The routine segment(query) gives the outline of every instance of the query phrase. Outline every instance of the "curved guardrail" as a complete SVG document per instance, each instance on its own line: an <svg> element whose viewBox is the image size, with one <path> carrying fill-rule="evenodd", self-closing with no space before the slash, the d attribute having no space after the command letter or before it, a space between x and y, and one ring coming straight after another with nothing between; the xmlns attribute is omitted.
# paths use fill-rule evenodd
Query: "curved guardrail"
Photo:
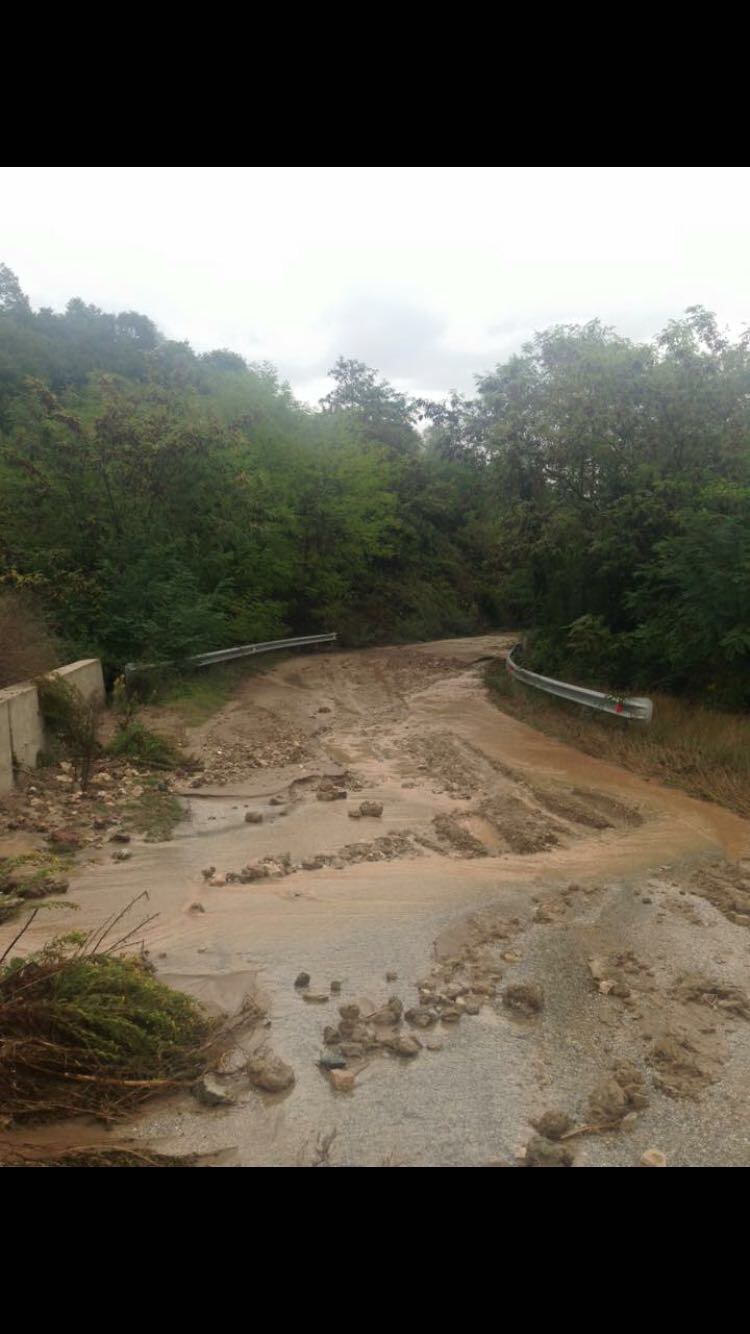
<svg viewBox="0 0 750 1334"><path fill-rule="evenodd" d="M514 657L522 647L519 643L508 655L506 660L508 670L512 677L534 688L584 706L632 720L650 723L653 717L654 705L650 699L638 697L632 698L621 698L544 677L519 666Z"/></svg>
<svg viewBox="0 0 750 1334"><path fill-rule="evenodd" d="M178 663L136 664L130 663L123 669L126 677L140 671L146 671L171 666L179 666L202 667L260 654L294 648L337 643L337 633L321 635L301 637L242 646L191 657Z"/></svg>

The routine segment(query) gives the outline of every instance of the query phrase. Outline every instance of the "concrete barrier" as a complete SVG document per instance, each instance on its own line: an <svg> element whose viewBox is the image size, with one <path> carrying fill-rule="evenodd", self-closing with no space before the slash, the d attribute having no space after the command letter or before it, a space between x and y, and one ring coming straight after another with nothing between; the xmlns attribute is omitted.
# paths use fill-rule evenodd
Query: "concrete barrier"
<svg viewBox="0 0 750 1334"><path fill-rule="evenodd" d="M45 746L44 724L40 711L36 686L30 682L7 688L0 697L7 702L9 718L11 750L15 765L25 768L36 768L38 759Z"/></svg>
<svg viewBox="0 0 750 1334"><path fill-rule="evenodd" d="M0 794L10 791L13 785L14 767L34 769L46 747L45 731L36 686L33 682L25 682L0 691ZM82 660L56 670L51 675L58 676L79 690L85 699L103 704L106 698L101 663L97 660Z"/></svg>
<svg viewBox="0 0 750 1334"><path fill-rule="evenodd" d="M105 689L102 668L99 660L92 659L79 661L60 668L50 674L60 677L79 690L86 699L103 705L105 701Z"/></svg>
<svg viewBox="0 0 750 1334"><path fill-rule="evenodd" d="M6 701L0 698L0 796L8 793L12 788L14 783L10 732L9 707Z"/></svg>

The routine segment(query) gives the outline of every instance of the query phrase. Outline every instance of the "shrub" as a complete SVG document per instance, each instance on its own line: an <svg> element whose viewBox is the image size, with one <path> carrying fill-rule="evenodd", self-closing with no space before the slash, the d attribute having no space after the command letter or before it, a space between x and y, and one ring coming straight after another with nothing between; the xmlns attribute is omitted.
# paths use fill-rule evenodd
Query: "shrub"
<svg viewBox="0 0 750 1334"><path fill-rule="evenodd" d="M174 770L185 766L188 762L187 757L167 739L151 731L140 722L135 720L121 726L107 747L108 754L116 758L126 758L133 764L151 769Z"/></svg>
<svg viewBox="0 0 750 1334"><path fill-rule="evenodd" d="M117 924L117 918L96 933L63 937L32 957L0 963L0 1114L19 1120L97 1113L109 1119L149 1096L194 1082L205 1069L213 1026L194 1001L159 982L139 957L121 957L112 952L127 942L128 936L106 951L102 942Z"/></svg>
<svg viewBox="0 0 750 1334"><path fill-rule="evenodd" d="M96 701L87 701L78 689L58 677L41 677L36 682L40 708L46 726L49 732L60 740L73 763L82 791L87 789L92 773L95 760L99 752L98 731L100 707Z"/></svg>

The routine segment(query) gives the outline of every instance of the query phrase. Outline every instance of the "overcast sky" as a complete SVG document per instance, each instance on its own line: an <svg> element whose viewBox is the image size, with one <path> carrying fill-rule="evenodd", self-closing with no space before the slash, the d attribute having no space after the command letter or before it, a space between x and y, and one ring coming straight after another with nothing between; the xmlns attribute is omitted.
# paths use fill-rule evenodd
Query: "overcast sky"
<svg viewBox="0 0 750 1334"><path fill-rule="evenodd" d="M471 390L474 372L483 372L521 345L532 332L555 322L580 322L598 316L631 336L648 337L691 304L704 303L737 333L750 321L750 170L742 167L0 167L0 259L16 271L34 306L62 307L75 294L108 310L137 309L151 316L170 337L189 340L198 351L227 346L251 360L272 360L301 397L316 401L326 390L326 372L339 354L361 358L410 391L440 396L455 388Z"/></svg>

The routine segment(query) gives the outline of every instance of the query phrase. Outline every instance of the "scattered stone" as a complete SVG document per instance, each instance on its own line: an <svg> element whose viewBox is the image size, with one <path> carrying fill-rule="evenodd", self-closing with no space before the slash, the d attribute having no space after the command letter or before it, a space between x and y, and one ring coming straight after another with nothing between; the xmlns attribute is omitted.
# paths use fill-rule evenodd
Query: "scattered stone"
<svg viewBox="0 0 750 1334"><path fill-rule="evenodd" d="M306 992L303 996L305 1002L312 1005L322 1005L330 1003L330 996L327 994Z"/></svg>
<svg viewBox="0 0 750 1334"><path fill-rule="evenodd" d="M640 1071L634 1065L626 1064L617 1069L614 1074L614 1078L623 1090L627 1098L629 1109L636 1111L645 1110L649 1104L649 1099L646 1092L646 1081Z"/></svg>
<svg viewBox="0 0 750 1334"><path fill-rule="evenodd" d="M324 1053L320 1059L319 1064L321 1068L328 1072L345 1070L347 1067L347 1060L342 1052L333 1051L328 1053Z"/></svg>
<svg viewBox="0 0 750 1334"><path fill-rule="evenodd" d="M503 1004L506 1008L528 1017L542 1012L545 1004L545 997L543 989L539 985L529 984L516 984L507 988L503 995Z"/></svg>
<svg viewBox="0 0 750 1334"><path fill-rule="evenodd" d="M248 812L245 816L245 823L249 825L262 825L264 822L264 818L262 814L255 812Z"/></svg>
<svg viewBox="0 0 750 1334"><path fill-rule="evenodd" d="M314 859L304 859L301 864L304 871L313 872L321 870L324 864L321 859L318 858Z"/></svg>
<svg viewBox="0 0 750 1334"><path fill-rule="evenodd" d="M69 881L64 878L54 879L47 878L37 881L31 881L14 886L14 892L24 901L44 899L49 896L66 894L69 889Z"/></svg>
<svg viewBox="0 0 750 1334"><path fill-rule="evenodd" d="M609 971L607 963L599 959L591 959L589 962L589 967L593 980L597 982L603 982L607 980Z"/></svg>
<svg viewBox="0 0 750 1334"><path fill-rule="evenodd" d="M24 905L23 898L0 894L0 924L13 916L16 911Z"/></svg>
<svg viewBox="0 0 750 1334"><path fill-rule="evenodd" d="M245 1072L247 1061L247 1053L238 1047L233 1047L222 1054L216 1066L216 1073L221 1076L228 1077L240 1075Z"/></svg>
<svg viewBox="0 0 750 1334"><path fill-rule="evenodd" d="M450 1025L454 1025L459 1023L462 1017L462 1011L455 1007L450 1007L443 1010L440 1017L443 1024Z"/></svg>
<svg viewBox="0 0 750 1334"><path fill-rule="evenodd" d="M384 811L383 804L375 801L366 801L360 804L360 813L363 818L373 818L377 819L382 818Z"/></svg>
<svg viewBox="0 0 750 1334"><path fill-rule="evenodd" d="M205 914L206 911L204 906L201 903L195 902L190 905L189 912L195 914Z"/></svg>
<svg viewBox="0 0 750 1334"><path fill-rule="evenodd" d="M348 794L346 790L336 784L333 780L328 779L322 781L319 786L316 794L318 802L333 802L343 800L348 800Z"/></svg>
<svg viewBox="0 0 750 1334"><path fill-rule="evenodd" d="M113 853L113 860L116 862L126 862L132 859L133 855L133 852L129 850L121 850Z"/></svg>
<svg viewBox="0 0 750 1334"><path fill-rule="evenodd" d="M432 1053L438 1053L444 1051L444 1043L438 1039L432 1038L426 1040L425 1045L426 1050Z"/></svg>
<svg viewBox="0 0 750 1334"><path fill-rule="evenodd" d="M595 1120L606 1122L623 1120L628 1111L628 1096L615 1079L604 1079L596 1087L590 1098L590 1107L592 1115Z"/></svg>
<svg viewBox="0 0 750 1334"><path fill-rule="evenodd" d="M386 975L386 981L390 984L396 983L398 980L398 974L395 972L388 972Z"/></svg>
<svg viewBox="0 0 750 1334"><path fill-rule="evenodd" d="M668 1160L666 1156L663 1152L656 1150L649 1150L642 1157L640 1164L641 1168L668 1168Z"/></svg>
<svg viewBox="0 0 750 1334"><path fill-rule="evenodd" d="M538 1122L533 1123L534 1127L543 1138L553 1142L558 1142L572 1129L573 1125L571 1118L566 1114L558 1111L552 1111L544 1114Z"/></svg>
<svg viewBox="0 0 750 1334"><path fill-rule="evenodd" d="M329 1078L331 1085L335 1092L340 1093L353 1093L355 1089L356 1075L348 1071L341 1071L335 1070L330 1072Z"/></svg>
<svg viewBox="0 0 750 1334"><path fill-rule="evenodd" d="M301 990L307 988L311 985L311 978L309 974L305 972L301 972L297 978L295 984L295 988Z"/></svg>
<svg viewBox="0 0 750 1334"><path fill-rule="evenodd" d="M351 809L348 813L349 818L353 820L361 820L362 816L360 809Z"/></svg>
<svg viewBox="0 0 750 1334"><path fill-rule="evenodd" d="M349 1004L340 1007L339 1013L343 1021L348 1024L355 1024L361 1019L361 1012L360 1007L354 1004Z"/></svg>
<svg viewBox="0 0 750 1334"><path fill-rule="evenodd" d="M339 995L342 990L342 983L339 981L332 981L330 985L330 990L333 995Z"/></svg>
<svg viewBox="0 0 750 1334"><path fill-rule="evenodd" d="M388 1050L394 1054L407 1059L413 1059L417 1057L422 1049L421 1044L416 1038L404 1035L396 1035L383 1038L380 1045L384 1046Z"/></svg>
<svg viewBox="0 0 750 1334"><path fill-rule="evenodd" d="M296 1081L295 1074L291 1067L274 1054L267 1052L259 1052L252 1056L245 1067L251 1085L255 1088L268 1093L279 1093L284 1092L293 1087Z"/></svg>
<svg viewBox="0 0 750 1334"><path fill-rule="evenodd" d="M202 871L202 876L205 882L209 882L216 873L216 868L213 866L207 868Z"/></svg>
<svg viewBox="0 0 750 1334"><path fill-rule="evenodd" d="M566 1145L552 1142L538 1135L533 1139L527 1147L525 1157L525 1165L529 1168L572 1168L575 1160L573 1151Z"/></svg>
<svg viewBox="0 0 750 1334"><path fill-rule="evenodd" d="M402 1020L404 1008L402 1003L399 999L394 997L389 1000L388 1004L372 1016L372 1023L377 1027L390 1027L398 1025Z"/></svg>
<svg viewBox="0 0 750 1334"><path fill-rule="evenodd" d="M407 1022L414 1027L425 1030L432 1027L438 1022L438 1016L435 1011L425 1006L419 1006L408 1011L405 1016Z"/></svg>
<svg viewBox="0 0 750 1334"><path fill-rule="evenodd" d="M72 852L80 850L83 845L83 841L81 837L75 830L69 829L55 829L48 836L48 841L57 851L64 852Z"/></svg>
<svg viewBox="0 0 750 1334"><path fill-rule="evenodd" d="M239 874L240 883L245 884L255 883L268 878L268 870L267 866L259 864L248 864Z"/></svg>
<svg viewBox="0 0 750 1334"><path fill-rule="evenodd" d="M206 1075L194 1086L194 1095L202 1105L212 1108L227 1108L235 1105L235 1099L212 1075Z"/></svg>
<svg viewBox="0 0 750 1334"><path fill-rule="evenodd" d="M132 840L130 834L120 831L119 831L112 834L109 840L110 843L121 844L130 844Z"/></svg>

